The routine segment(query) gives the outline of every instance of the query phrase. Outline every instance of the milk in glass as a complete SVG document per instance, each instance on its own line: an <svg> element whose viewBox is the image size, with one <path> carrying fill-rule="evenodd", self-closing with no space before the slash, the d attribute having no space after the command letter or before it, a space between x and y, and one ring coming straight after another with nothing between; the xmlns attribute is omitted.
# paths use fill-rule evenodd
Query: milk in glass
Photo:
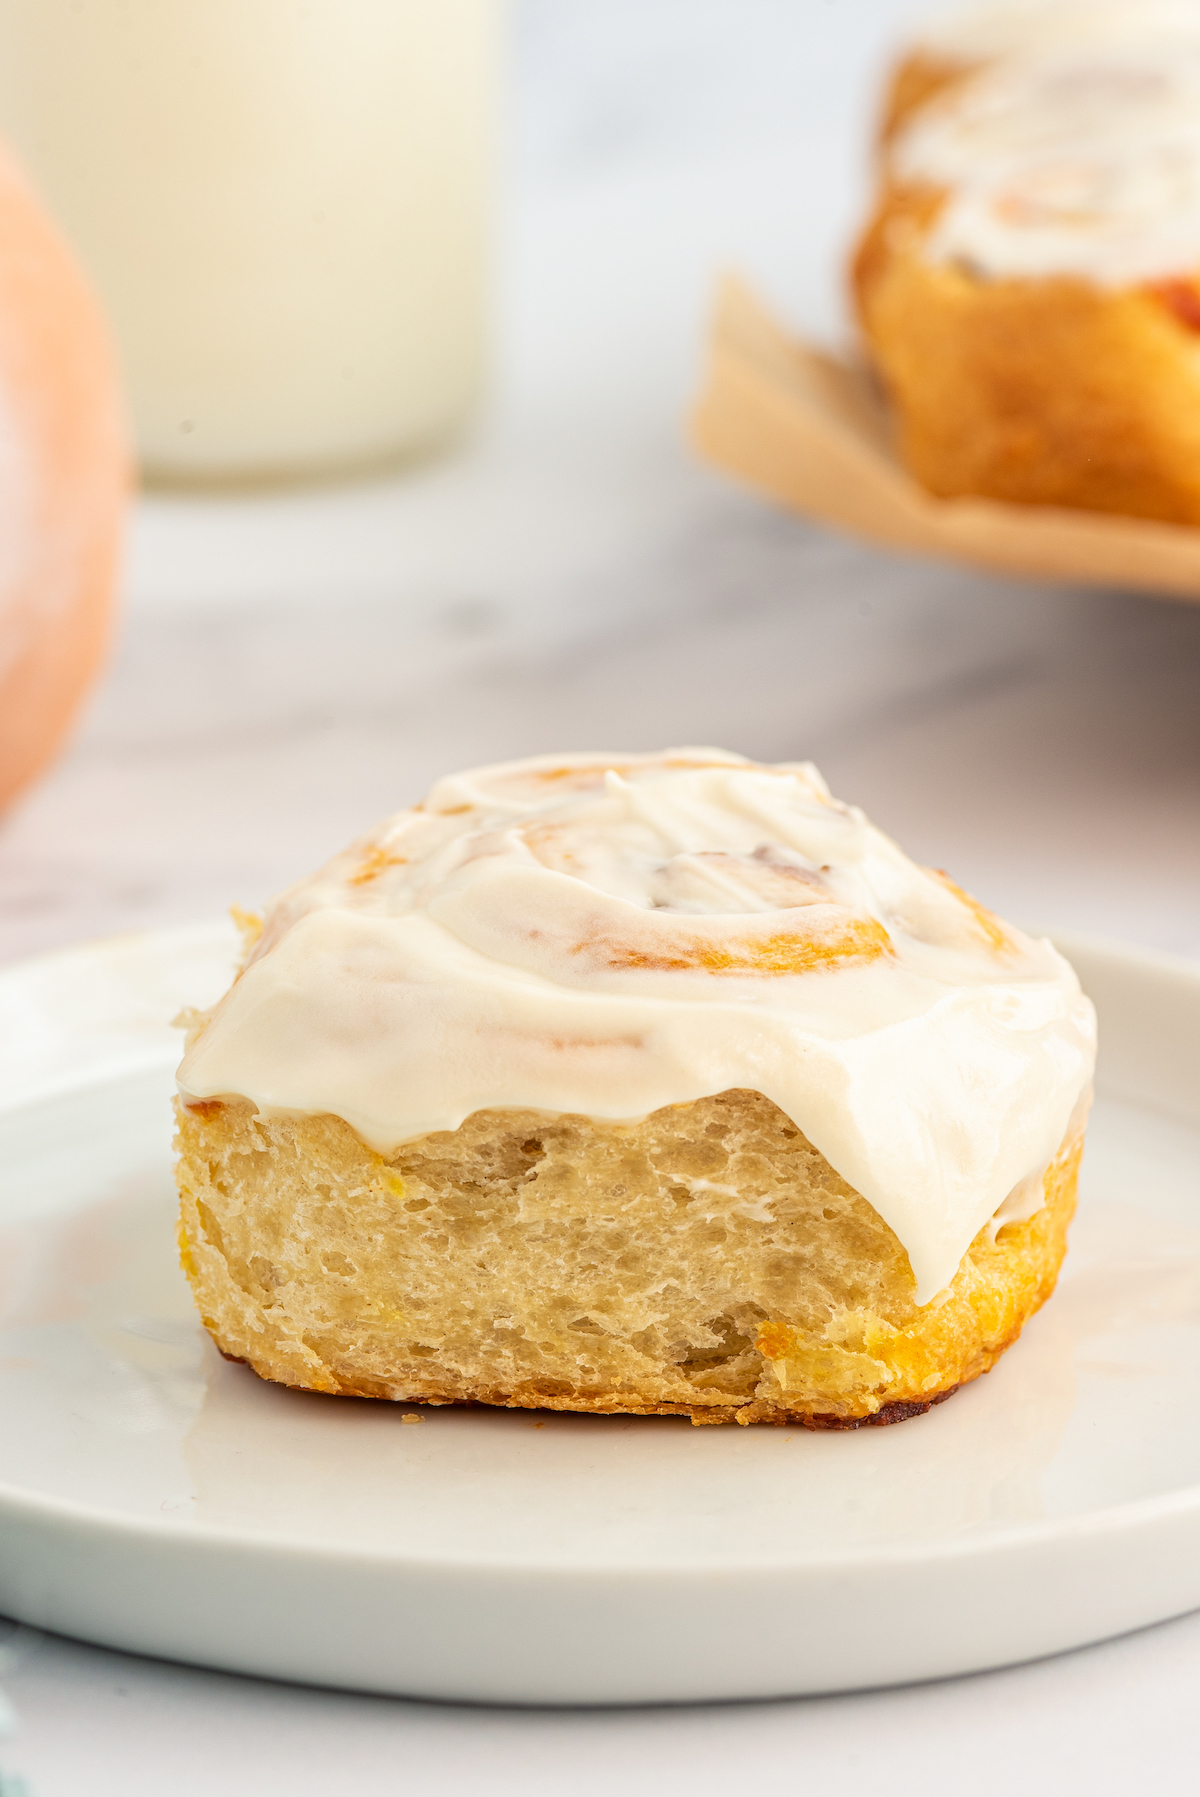
<svg viewBox="0 0 1200 1797"><path fill-rule="evenodd" d="M177 480L258 477L324 469L429 449L459 430L477 399L481 376L485 245L497 52L495 0L0 0L0 124L90 271L108 312L123 362L141 455L150 474Z"/></svg>

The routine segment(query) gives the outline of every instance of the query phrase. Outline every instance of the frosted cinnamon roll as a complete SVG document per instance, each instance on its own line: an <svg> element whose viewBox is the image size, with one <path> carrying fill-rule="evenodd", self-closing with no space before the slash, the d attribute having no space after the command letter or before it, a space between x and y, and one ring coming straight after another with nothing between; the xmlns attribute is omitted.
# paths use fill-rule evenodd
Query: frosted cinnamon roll
<svg viewBox="0 0 1200 1797"><path fill-rule="evenodd" d="M222 1352L289 1386L413 1401L687 1414L699 1422L771 1420L840 1427L913 1415L989 1368L1052 1289L1065 1247L1094 1062L1094 1012L1057 951L1001 922L941 874L916 866L857 810L834 800L810 764L761 765L704 748L653 755L548 757L455 775L275 902L225 999L196 1023L178 1078L181 1257L206 1324Z"/></svg>
<svg viewBox="0 0 1200 1797"><path fill-rule="evenodd" d="M1009 6L966 18L931 41L960 48L954 75L919 92L911 72L892 89L880 200L855 257L855 287L869 345L896 407L902 455L926 488L944 497L975 495L1200 523L1200 5L1165 1L1157 6Z"/></svg>

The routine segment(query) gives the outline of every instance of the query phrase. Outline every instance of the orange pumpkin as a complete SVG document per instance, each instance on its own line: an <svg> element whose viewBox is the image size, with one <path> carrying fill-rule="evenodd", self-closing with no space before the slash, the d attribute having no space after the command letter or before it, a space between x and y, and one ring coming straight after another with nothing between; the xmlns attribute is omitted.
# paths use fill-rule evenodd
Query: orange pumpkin
<svg viewBox="0 0 1200 1797"><path fill-rule="evenodd" d="M119 549L129 483L127 439L114 361L97 306L72 257L8 156L0 149L0 806L39 772L58 748L108 645Z"/></svg>

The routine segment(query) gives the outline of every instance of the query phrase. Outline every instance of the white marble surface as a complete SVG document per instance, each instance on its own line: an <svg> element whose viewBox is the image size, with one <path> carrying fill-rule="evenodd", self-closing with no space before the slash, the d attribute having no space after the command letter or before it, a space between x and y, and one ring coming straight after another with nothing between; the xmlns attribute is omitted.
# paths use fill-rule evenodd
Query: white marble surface
<svg viewBox="0 0 1200 1797"><path fill-rule="evenodd" d="M18 1638L8 1684L21 1723L10 1744L0 1738L0 1765L25 1772L31 1797L557 1797L722 1797L744 1791L791 1797L1015 1797L1194 1797L1196 1774L1192 1718L1200 1656L1200 1616L1028 1667L921 1687L802 1701L618 1711L535 1711L408 1702L266 1684L132 1658L46 1637Z"/></svg>
<svg viewBox="0 0 1200 1797"><path fill-rule="evenodd" d="M837 257L863 191L863 133L871 83L905 0L532 0L519 7L497 289L497 381L485 428L463 455L403 480L256 500L145 502L133 533L122 636L110 671L63 761L0 826L0 958L255 903L449 767L561 745L643 747L701 739L769 758L807 756L907 846L1018 918L1200 954L1200 610L1130 594L1065 592L882 555L787 518L694 464L680 436L711 283L722 263L743 267L800 323L831 336L843 329ZM32 1797L306 1793L719 1790L745 1781L998 1794L1018 1775L1026 1791L1190 1791L1194 1777L1187 1718L1200 1662L1200 1621L1188 1620L1054 1663L938 1687L805 1703L609 1715L503 1714L286 1690L19 1635L4 1679L17 1729L0 1743L0 1770L27 1778Z"/></svg>

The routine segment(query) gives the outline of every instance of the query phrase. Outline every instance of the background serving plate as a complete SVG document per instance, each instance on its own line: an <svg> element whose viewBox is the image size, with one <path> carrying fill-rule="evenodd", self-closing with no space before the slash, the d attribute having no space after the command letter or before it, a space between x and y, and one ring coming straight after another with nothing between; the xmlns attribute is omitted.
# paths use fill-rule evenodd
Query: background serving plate
<svg viewBox="0 0 1200 1797"><path fill-rule="evenodd" d="M396 1406L282 1391L221 1360L196 1321L174 1251L167 1106L178 1043L165 1022L182 1003L207 1003L227 980L234 940L225 926L116 941L15 967L0 975L0 1610L31 1624L146 1653L298 1680L429 1696L516 1702L591 1703L766 1696L899 1682L995 1666L1075 1646L1200 1606L1200 1434L1193 1422L1200 1367L1200 971L1156 957L1084 943L1064 943L1102 1014L1101 1095L1089 1136L1079 1216L1059 1293L993 1373L929 1414L892 1429L814 1436L797 1429L692 1429L684 1419L599 1418Z"/></svg>
<svg viewBox="0 0 1200 1797"><path fill-rule="evenodd" d="M894 425L880 387L864 364L830 355L787 334L742 282L727 276L718 294L705 381L692 421L693 442L709 460L810 517L892 548L946 557L1020 576L1147 592L1200 602L1200 528L1114 514L975 498L940 499L927 493L902 464L894 443Z"/></svg>

